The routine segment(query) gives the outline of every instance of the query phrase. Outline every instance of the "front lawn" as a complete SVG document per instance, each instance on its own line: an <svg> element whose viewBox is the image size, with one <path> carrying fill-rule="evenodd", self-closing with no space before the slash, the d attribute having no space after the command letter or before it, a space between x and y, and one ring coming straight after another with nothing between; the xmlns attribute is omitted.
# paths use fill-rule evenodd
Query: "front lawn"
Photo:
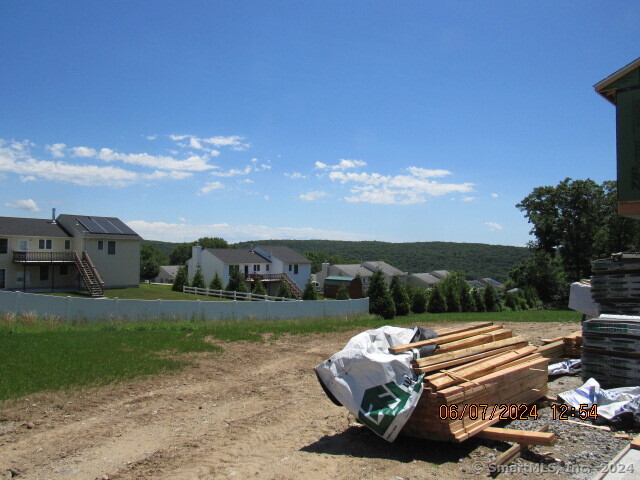
<svg viewBox="0 0 640 480"><path fill-rule="evenodd" d="M131 299L152 300L183 300L222 301L230 301L230 299L200 295L197 295L173 291L170 284L165 285L159 284L150 284L142 283L139 288L111 289L105 290L104 295L107 298ZM88 297L89 295L53 292L45 295Z"/></svg>

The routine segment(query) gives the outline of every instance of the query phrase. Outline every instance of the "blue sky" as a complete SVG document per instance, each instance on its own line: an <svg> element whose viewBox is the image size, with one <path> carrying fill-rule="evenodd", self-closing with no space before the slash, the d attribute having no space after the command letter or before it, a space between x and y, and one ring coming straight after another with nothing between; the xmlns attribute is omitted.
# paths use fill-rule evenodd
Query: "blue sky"
<svg viewBox="0 0 640 480"><path fill-rule="evenodd" d="M539 185L554 185L565 178L615 179L615 108L595 93L592 85L640 56L640 1L509 1L329 1L315 2L285 1L105 1L29 2L8 0L0 3L0 216L48 217L53 206L61 213L119 217L147 239L188 242L206 234L234 241L276 238L405 241L448 241L526 245L530 226L515 205Z"/></svg>

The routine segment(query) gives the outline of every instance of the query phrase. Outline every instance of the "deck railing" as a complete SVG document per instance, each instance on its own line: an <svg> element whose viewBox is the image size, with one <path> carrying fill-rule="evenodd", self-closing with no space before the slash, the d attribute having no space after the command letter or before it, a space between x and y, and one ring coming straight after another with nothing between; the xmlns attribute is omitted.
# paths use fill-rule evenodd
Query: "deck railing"
<svg viewBox="0 0 640 480"><path fill-rule="evenodd" d="M48 251L44 252L22 251L13 251L13 263L44 263L48 262L55 263L74 263L74 251Z"/></svg>

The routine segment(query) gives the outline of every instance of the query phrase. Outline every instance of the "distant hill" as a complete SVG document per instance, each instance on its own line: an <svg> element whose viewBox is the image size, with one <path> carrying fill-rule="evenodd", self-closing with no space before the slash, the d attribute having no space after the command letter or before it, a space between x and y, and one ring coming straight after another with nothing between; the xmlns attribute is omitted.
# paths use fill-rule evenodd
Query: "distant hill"
<svg viewBox="0 0 640 480"><path fill-rule="evenodd" d="M490 277L500 281L506 281L509 269L530 255L528 248L520 247L473 243L433 242L394 243L374 241L291 240L265 240L257 242L242 242L235 245L239 247L248 247L252 244L270 244L287 246L302 254L311 251L340 255L349 263L357 263L369 260L383 260L403 271L411 273L420 273L441 270L458 271L470 279L482 277Z"/></svg>
<svg viewBox="0 0 640 480"><path fill-rule="evenodd" d="M470 279L490 277L500 281L506 281L509 269L530 255L528 248L520 247L482 244L477 243L429 242L396 243L373 241L294 240L263 240L265 241L241 242L230 246L244 249L259 244L285 245L302 254L309 251L325 253L331 255L337 254L343 257L347 263L358 263L369 260L383 260L403 271L411 273L420 273L438 270L458 271ZM144 240L142 244L152 244L168 257L172 251L179 243Z"/></svg>

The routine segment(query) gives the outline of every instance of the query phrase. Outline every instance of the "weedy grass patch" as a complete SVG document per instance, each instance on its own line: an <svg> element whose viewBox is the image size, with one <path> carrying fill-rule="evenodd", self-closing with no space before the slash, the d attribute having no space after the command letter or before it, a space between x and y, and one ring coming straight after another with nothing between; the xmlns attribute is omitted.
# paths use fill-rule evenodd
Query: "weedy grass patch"
<svg viewBox="0 0 640 480"><path fill-rule="evenodd" d="M522 322L580 322L581 314L568 310L541 310L522 312L416 314L388 320L372 315L282 320L241 320L211 321L196 319L190 321L158 320L132 322L107 320L100 322L65 322L58 318L49 316L40 317L30 312L20 314L4 313L0 315L0 400L17 397L45 390L58 390L81 386L100 385L141 376L178 371L190 363L189 352L220 353L222 348L209 342L208 337L227 342L247 341L262 342L266 336L274 340L283 335L304 335L341 332L359 329L375 328L386 325L410 326L419 323L463 322L467 321Z"/></svg>

